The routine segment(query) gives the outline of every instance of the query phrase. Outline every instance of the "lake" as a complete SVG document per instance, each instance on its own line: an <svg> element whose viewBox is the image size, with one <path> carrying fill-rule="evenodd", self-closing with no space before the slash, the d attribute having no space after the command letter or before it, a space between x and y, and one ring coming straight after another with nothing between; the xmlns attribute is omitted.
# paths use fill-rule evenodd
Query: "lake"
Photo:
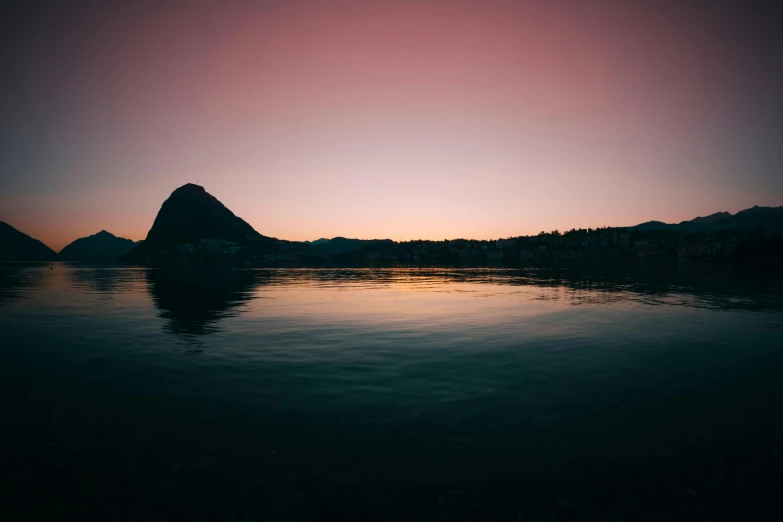
<svg viewBox="0 0 783 522"><path fill-rule="evenodd" d="M109 266L0 265L0 367L3 434L0 444L0 509L17 519L94 520L657 520L774 519L782 514L776 498L783 483L783 276L780 269L676 262L668 264L533 266L522 268L277 268L173 274L158 270Z"/></svg>

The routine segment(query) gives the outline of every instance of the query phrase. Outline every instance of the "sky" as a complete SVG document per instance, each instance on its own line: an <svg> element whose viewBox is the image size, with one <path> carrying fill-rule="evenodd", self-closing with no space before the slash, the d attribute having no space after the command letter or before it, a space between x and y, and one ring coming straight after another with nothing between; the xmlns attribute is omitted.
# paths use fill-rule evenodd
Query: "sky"
<svg viewBox="0 0 783 522"><path fill-rule="evenodd" d="M574 227L627 226L654 219L672 223L720 211L736 212L754 205L783 206L783 82L779 15L748 3L599 1L325 0L94 2L7 2L0 26L3 79L0 92L0 219L58 250L75 239L104 230L136 240L144 238L165 198L188 181L201 185L262 234L294 241L337 236L392 239L499 238Z"/></svg>

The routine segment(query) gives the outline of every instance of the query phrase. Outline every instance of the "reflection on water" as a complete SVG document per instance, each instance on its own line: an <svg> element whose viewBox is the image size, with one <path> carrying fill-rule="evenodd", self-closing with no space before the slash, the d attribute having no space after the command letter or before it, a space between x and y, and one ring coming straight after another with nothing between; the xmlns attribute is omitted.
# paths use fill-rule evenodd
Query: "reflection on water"
<svg viewBox="0 0 783 522"><path fill-rule="evenodd" d="M335 269L267 269L205 272L186 276L151 270L146 272L147 288L162 318L167 319L166 331L176 334L199 335L219 331L221 320L248 311L248 302L261 297L275 297L273 290L283 288L294 288L318 302L325 294L318 295L318 289L357 290L383 292L388 296L395 292L446 293L467 293L471 296L504 296L529 306L531 301L540 300L567 305L631 304L684 306L717 310L776 311L783 309L783 279L778 271L741 270L731 266L687 264L679 266L647 267L630 265L559 268L499 269L406 268L386 269L351 268ZM78 272L86 285L103 285L102 290L108 292L122 279L103 273ZM482 310L470 304L469 308L478 315ZM362 311L366 312L373 303L363 303ZM381 306L388 307L394 303L390 298ZM417 309L416 314L426 314L427 310Z"/></svg>
<svg viewBox="0 0 783 522"><path fill-rule="evenodd" d="M522 269L452 268L382 268L207 270L196 273L181 274L155 270L105 266L70 266L59 263L0 265L0 304L23 298L40 289L69 286L80 292L109 295L146 289L161 317L167 319L166 330L174 334L201 335L217 331L221 320L246 311L248 302L265 295L258 290L262 287L289 287L392 290L402 292L466 292L499 294L511 287L521 287L517 293L526 301L541 300L570 305L594 305L618 303L696 307L718 310L779 311L783 306L783 277L778 269L744 269L729 265L686 263L675 265L596 264L567 267L530 267Z"/></svg>
<svg viewBox="0 0 783 522"><path fill-rule="evenodd" d="M101 294L110 294L115 292L124 291L123 287L132 282L139 272L131 270L112 267L70 267L66 268L63 264L57 267L66 274L66 277L70 279L70 283L73 287L86 292Z"/></svg>
<svg viewBox="0 0 783 522"><path fill-rule="evenodd" d="M721 265L603 265L514 269L386 268L216 270L184 273L105 266L54 265L0 265L0 407L13 427L0 445L0 514L10 499L39 508L50 518L121 520L375 520L658 520L686 514L685 519L762 518L745 506L764 506L764 495L780 484L783 388L778 376L783 368L783 277L780 272Z"/></svg>
<svg viewBox="0 0 783 522"><path fill-rule="evenodd" d="M262 278L250 271L227 271L206 272L182 278L177 274L169 274L159 271L149 271L146 275L148 290L154 304L160 312L160 317L166 319L165 329L174 334L200 335L215 332L221 319L238 313L237 308L248 302L252 297L253 288L258 285Z"/></svg>
<svg viewBox="0 0 783 522"><path fill-rule="evenodd" d="M46 273L39 270L31 270L31 266L19 264L4 264L0 263L0 307L11 304L11 302L22 298L26 295L33 289L40 287L44 282L41 276ZM44 265L33 265L33 267L38 268Z"/></svg>

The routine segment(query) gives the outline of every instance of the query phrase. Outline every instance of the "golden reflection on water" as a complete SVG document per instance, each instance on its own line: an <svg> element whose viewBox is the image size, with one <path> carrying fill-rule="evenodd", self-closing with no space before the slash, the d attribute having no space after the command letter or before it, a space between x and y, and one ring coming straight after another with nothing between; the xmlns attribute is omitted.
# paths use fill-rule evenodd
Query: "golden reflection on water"
<svg viewBox="0 0 783 522"><path fill-rule="evenodd" d="M563 288L540 289L533 287L504 286L499 284L401 280L376 285L365 283L342 283L338 285L309 284L305 283L290 286L272 285L257 288L253 294L254 299L247 304L248 316L287 317L295 315L324 320L343 320L347 317L356 322L379 321L443 322L460 318L474 322L490 323L507 321L511 317L532 317L546 314L567 307L566 292Z"/></svg>
<svg viewBox="0 0 783 522"><path fill-rule="evenodd" d="M623 311L633 315L656 308L679 307L684 314L699 308L758 312L781 311L781 279L730 270L714 274L702 268L680 267L660 272L578 272L568 269L406 268L257 269L216 272L205 271L185 276L152 269L111 266L77 266L53 263L26 267L3 267L0 304L13 301L20 306L47 306L90 314L97 310L156 310L172 333L197 335L217 331L228 319L243 318L242 329L253 328L253 321L277 319L286 321L353 326L427 329L474 328L511 324L538 330L566 329L580 309L592 309L590 320L601 323L610 314Z"/></svg>

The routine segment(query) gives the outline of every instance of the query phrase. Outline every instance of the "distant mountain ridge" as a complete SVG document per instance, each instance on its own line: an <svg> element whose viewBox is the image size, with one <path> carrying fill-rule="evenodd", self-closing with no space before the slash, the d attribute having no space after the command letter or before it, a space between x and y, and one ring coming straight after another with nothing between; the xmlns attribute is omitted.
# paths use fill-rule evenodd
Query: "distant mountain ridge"
<svg viewBox="0 0 783 522"><path fill-rule="evenodd" d="M266 255L271 252L322 256L337 256L365 249L369 252L376 247L382 248L394 243L391 239L359 239L342 237L322 238L313 241L293 242L281 240L260 234L250 225L231 211L201 186L189 183L178 188L164 201L145 240L134 242L130 239L120 238L104 230L94 235L78 239L62 249L59 255L40 241L24 234L6 223L0 221L0 261L54 261L111 262L117 260L134 263L144 263L152 260L161 253L176 245L196 245L206 239L227 241L252 247L253 254ZM674 224L657 221L649 221L633 227L610 227L630 229L637 228L641 231L660 230L671 230L683 233L709 233L725 230L752 232L763 226L767 233L783 233L783 207L754 207L733 214L723 211Z"/></svg>
<svg viewBox="0 0 783 522"><path fill-rule="evenodd" d="M330 239L323 238L310 242L303 242L309 246L309 253L314 254L318 254L335 255L352 252L368 246L394 242L390 239L368 239L370 240L347 238L338 236Z"/></svg>
<svg viewBox="0 0 783 522"><path fill-rule="evenodd" d="M99 263L114 262L135 247L136 243L130 239L118 237L104 230L102 230L96 234L78 239L69 244L60 251L58 256L61 261L69 261L93 263Z"/></svg>
<svg viewBox="0 0 783 522"><path fill-rule="evenodd" d="M657 230L672 230L687 233L706 233L724 230L752 231L763 226L767 231L772 233L783 232L783 207L763 207L755 206L748 209L743 210L733 215L728 212L720 212L675 224L669 224L658 221L649 221L630 228L637 228L642 231Z"/></svg>
<svg viewBox="0 0 783 522"><path fill-rule="evenodd" d="M23 233L6 223L0 221L0 261L55 261L58 257L57 253L40 241L29 236Z"/></svg>
<svg viewBox="0 0 783 522"><path fill-rule="evenodd" d="M732 214L724 211L725 212L718 212L707 216L695 218L689 221L689 223L705 223L709 223L717 220L722 219L728 218L732 216ZM681 223L688 223L687 221L682 221Z"/></svg>

